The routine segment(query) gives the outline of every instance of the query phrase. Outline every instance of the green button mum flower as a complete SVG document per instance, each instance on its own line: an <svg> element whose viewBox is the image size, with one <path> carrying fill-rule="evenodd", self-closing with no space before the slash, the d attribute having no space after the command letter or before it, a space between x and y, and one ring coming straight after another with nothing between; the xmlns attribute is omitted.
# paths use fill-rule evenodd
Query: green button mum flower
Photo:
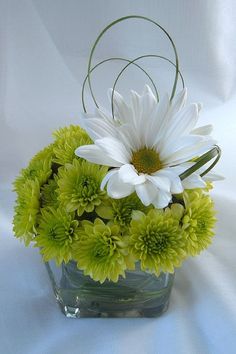
<svg viewBox="0 0 236 354"><path fill-rule="evenodd" d="M24 184L29 180L34 181L32 180L37 180L40 186L47 182L52 173L52 165L53 151L53 147L54 146L50 145L49 146L45 148L35 155L31 160L27 168L23 169L22 170L20 176L16 178L15 182L14 183L14 187L15 191L20 192L21 189L24 188Z"/></svg>
<svg viewBox="0 0 236 354"><path fill-rule="evenodd" d="M57 179L58 179L56 175L54 175L54 179L50 179L46 185L45 183L41 189L41 201L42 207L48 207L50 206L55 208L59 207L58 195L56 191L58 188Z"/></svg>
<svg viewBox="0 0 236 354"><path fill-rule="evenodd" d="M135 193L134 193L129 196L124 198L118 199L113 199L109 198L101 205L96 208L96 212L101 218L108 219L119 225L124 228L129 227L132 217L133 211L138 210L143 212L147 212L151 207L145 207L138 197Z"/></svg>
<svg viewBox="0 0 236 354"><path fill-rule="evenodd" d="M78 125L72 125L71 123L71 125L63 127L58 129L53 132L53 137L54 135L55 139L62 139L64 140L69 139L74 136L77 135L77 137L80 137L87 136L87 133Z"/></svg>
<svg viewBox="0 0 236 354"><path fill-rule="evenodd" d="M184 197L185 205L186 209L182 221L186 237L186 250L189 255L194 256L198 254L203 250L208 247L211 242L214 235L213 229L216 221L215 214L214 205L212 200L209 195L205 194L203 190L198 189L194 191L189 190L184 192Z"/></svg>
<svg viewBox="0 0 236 354"><path fill-rule="evenodd" d="M80 217L85 211L89 213L93 211L96 206L100 205L100 204L106 195L106 193L100 189L101 182L107 172L107 167L101 167L98 165L94 165L85 161L80 161L75 159L72 164L68 164L63 168L59 168L58 191L58 198L67 211L71 212L76 210Z"/></svg>
<svg viewBox="0 0 236 354"><path fill-rule="evenodd" d="M83 228L80 232L80 237L79 242L75 245L73 257L78 263L78 268L84 270L84 274L89 276L96 281L102 283L107 279L114 282L118 281L120 275L125 277L125 271L127 268L134 269L134 262L128 254L126 238L122 236L118 225L107 225L99 219L96 219L94 223L87 221L82 222Z"/></svg>
<svg viewBox="0 0 236 354"><path fill-rule="evenodd" d="M40 207L40 188L38 180L29 180L24 183L24 187L19 190L15 208L15 213L13 221L13 229L16 237L22 238L27 246L32 240L36 232L36 228Z"/></svg>
<svg viewBox="0 0 236 354"><path fill-rule="evenodd" d="M141 262L141 268L145 271L147 270L153 272L158 276L161 271L173 273L174 271L174 267L180 266L185 257L185 250L184 252L185 241L183 233L179 225L179 221L178 212L176 211L177 205L175 204L174 216L172 210L168 208L165 211L156 209L149 211L147 215L140 213L134 216L134 220L131 221L130 234L130 250L134 257ZM182 211L182 206L179 204L180 214Z"/></svg>
<svg viewBox="0 0 236 354"><path fill-rule="evenodd" d="M39 223L38 232L37 236L35 238L35 246L41 248L41 252L45 261L49 261L50 259L54 259L59 266L63 261L67 262L72 259L72 245L78 240L79 222L78 220L74 220L74 213L69 214L65 210L61 209L55 209L51 207L41 209L41 215Z"/></svg>
<svg viewBox="0 0 236 354"><path fill-rule="evenodd" d="M53 149L55 156L53 160L56 164L64 165L67 163L71 163L76 156L75 154L75 150L78 146L91 144L92 142L86 132L78 126L70 125L69 127L65 127L58 130L53 133L53 134L56 139L53 145Z"/></svg>

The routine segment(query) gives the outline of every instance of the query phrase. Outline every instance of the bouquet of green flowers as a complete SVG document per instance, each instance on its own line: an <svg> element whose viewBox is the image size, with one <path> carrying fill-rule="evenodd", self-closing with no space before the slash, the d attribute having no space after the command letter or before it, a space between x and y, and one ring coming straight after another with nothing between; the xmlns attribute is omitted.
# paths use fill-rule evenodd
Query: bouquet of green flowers
<svg viewBox="0 0 236 354"><path fill-rule="evenodd" d="M124 99L114 88L109 92L112 108L112 114L99 106L92 115L85 113L81 118L78 126L68 126L54 132L54 141L48 146L33 157L27 168L23 169L15 181L14 186L17 196L14 220L14 233L28 245L32 243L38 247L45 261L54 259L58 265L74 260L78 268L94 280L102 283L106 280L117 282L120 276L125 277L126 271L134 269L138 261L142 271L152 273L158 276L161 272L173 273L175 268L180 266L185 259L198 254L209 246L214 235L215 215L214 205L209 193L212 187L212 181L221 178L210 171L220 157L220 150L211 136L212 127L208 125L196 128L200 109L199 104L186 104L187 92L184 88L176 95L176 78L171 96L166 95L161 98L146 84L141 94L131 90L130 100ZM92 55L89 62L88 79L90 84L91 64ZM178 62L175 62L176 76L180 76ZM209 167L209 161L215 157L214 161ZM125 65L134 64L134 60Z"/></svg>

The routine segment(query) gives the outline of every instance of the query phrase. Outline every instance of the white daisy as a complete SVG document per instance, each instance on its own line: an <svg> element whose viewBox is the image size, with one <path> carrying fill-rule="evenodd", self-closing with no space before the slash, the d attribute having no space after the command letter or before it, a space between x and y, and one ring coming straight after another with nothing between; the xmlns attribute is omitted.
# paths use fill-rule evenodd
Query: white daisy
<svg viewBox="0 0 236 354"><path fill-rule="evenodd" d="M131 90L131 104L127 105L120 93L114 92L114 119L102 109L98 109L95 116L90 115L82 118L80 123L93 140L95 144L78 147L75 154L91 162L112 167L105 177L101 186L102 190L107 185L107 192L110 197L118 199L128 196L135 191L145 206L152 204L159 209L167 206L171 200L173 194L182 193L184 188L200 188L205 187L205 183L199 174L195 173L187 178L185 182L180 179L179 175L192 165L190 161L213 147L215 142L209 135L212 129L209 125L194 129L198 119L200 107L196 104L185 105L187 93L185 89L178 94L174 100L170 101L167 94L159 104L147 84L141 96Z"/></svg>

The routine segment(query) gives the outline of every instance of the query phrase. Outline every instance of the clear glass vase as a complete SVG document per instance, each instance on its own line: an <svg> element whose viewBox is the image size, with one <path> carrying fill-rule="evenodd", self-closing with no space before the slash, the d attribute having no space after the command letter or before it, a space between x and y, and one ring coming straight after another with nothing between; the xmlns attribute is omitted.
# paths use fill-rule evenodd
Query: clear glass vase
<svg viewBox="0 0 236 354"><path fill-rule="evenodd" d="M126 278L120 277L117 283L106 281L102 284L92 280L89 276L85 276L82 271L78 269L75 262L71 261L58 267L51 261L46 264L55 295L62 311L67 317L75 318L88 317L157 317L167 310L169 301L170 294L175 274L161 273L159 277L142 271L138 263L134 271L126 271Z"/></svg>

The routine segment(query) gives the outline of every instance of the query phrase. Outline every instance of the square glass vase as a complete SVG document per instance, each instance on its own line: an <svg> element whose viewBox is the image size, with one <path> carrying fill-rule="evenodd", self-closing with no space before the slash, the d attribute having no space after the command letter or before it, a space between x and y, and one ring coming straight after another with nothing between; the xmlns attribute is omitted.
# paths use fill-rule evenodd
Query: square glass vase
<svg viewBox="0 0 236 354"><path fill-rule="evenodd" d="M48 272L56 299L62 311L66 317L72 318L95 317L93 318L104 317L157 317L167 310L171 291L174 279L174 274L166 273L161 273L158 277L152 274L144 272L141 269L138 262L135 270L130 271L126 271L126 278L120 277L117 283L106 281L102 284L99 282L92 280L89 276L85 276L83 272L77 268L76 262L72 261L66 264L64 262L59 268L54 261L46 262L46 267Z"/></svg>

